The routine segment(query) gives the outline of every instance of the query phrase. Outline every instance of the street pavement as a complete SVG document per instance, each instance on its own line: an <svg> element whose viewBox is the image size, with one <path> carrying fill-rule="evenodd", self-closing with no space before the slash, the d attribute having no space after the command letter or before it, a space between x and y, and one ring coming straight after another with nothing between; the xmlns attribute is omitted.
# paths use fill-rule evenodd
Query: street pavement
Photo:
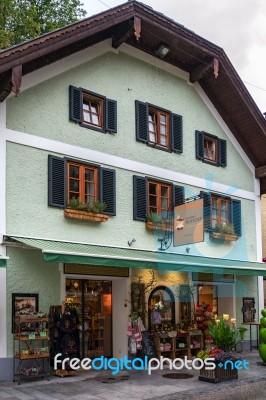
<svg viewBox="0 0 266 400"><path fill-rule="evenodd" d="M157 400L161 399L168 400L181 400L185 399L194 400L208 400L212 399L223 400L266 400L266 366L262 363L256 351L241 354L242 358L249 362L250 370L240 370L238 380L214 384L207 382L199 381L197 370L189 371L184 369L178 373L181 379L168 379L164 375L177 372L167 369L154 371L150 376L146 371L123 371L116 375L112 375L111 371L102 371L98 372L93 370L77 372L76 376L60 377L52 375L50 381L41 379L24 380L19 386L17 382L7 381L0 382L0 400L75 400ZM193 375L188 379L184 379L183 373Z"/></svg>

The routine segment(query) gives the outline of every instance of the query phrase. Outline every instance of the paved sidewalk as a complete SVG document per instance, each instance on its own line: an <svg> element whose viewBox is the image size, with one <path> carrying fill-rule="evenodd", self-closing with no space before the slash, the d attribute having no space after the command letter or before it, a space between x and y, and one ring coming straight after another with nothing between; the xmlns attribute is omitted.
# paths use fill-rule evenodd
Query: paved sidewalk
<svg viewBox="0 0 266 400"><path fill-rule="evenodd" d="M263 382L266 383L266 366L262 364L257 351L249 353L241 353L242 359L249 361L250 370L240 370L238 380L215 384L201 381L198 380L198 372L194 370L192 371L183 370L179 373L188 373L193 376L188 379L169 379L162 376L168 373L177 373L166 368L162 371L154 371L149 377L146 371L124 371L115 376L110 373L105 371L97 372L93 371L79 372L75 377L58 377L52 376L50 381L39 379L24 381L19 386L17 382L5 381L0 383L0 400L68 400L124 400L129 398L132 400L152 400L163 399L167 400L178 399L205 399L218 397L223 391L237 386L239 392L241 387L246 391L245 387L249 385L251 391L251 385ZM228 397L219 397L219 399L224 399ZM228 398L234 399L231 394ZM254 399L251 392L251 398Z"/></svg>

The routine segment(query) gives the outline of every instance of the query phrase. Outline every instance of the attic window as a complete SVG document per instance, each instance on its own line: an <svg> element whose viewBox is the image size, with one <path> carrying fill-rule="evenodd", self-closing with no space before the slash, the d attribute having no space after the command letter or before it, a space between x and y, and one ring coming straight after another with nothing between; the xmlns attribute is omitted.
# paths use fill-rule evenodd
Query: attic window
<svg viewBox="0 0 266 400"><path fill-rule="evenodd" d="M103 128L103 99L92 96L86 93L83 94L82 116L83 123Z"/></svg>
<svg viewBox="0 0 266 400"><path fill-rule="evenodd" d="M213 162L217 162L217 139L212 137L204 136L204 159Z"/></svg>

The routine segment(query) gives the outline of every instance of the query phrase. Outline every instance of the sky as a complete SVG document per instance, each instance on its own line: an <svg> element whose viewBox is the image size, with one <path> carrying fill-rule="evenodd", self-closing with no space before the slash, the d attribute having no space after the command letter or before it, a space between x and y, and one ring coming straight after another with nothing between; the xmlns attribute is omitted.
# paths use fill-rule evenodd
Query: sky
<svg viewBox="0 0 266 400"><path fill-rule="evenodd" d="M266 112L266 0L224 0L220 1L208 0L146 0L141 2L164 14L199 35L219 46L222 47L225 52L256 103L261 112ZM107 10L118 5L126 2L126 0L82 0L88 17Z"/></svg>

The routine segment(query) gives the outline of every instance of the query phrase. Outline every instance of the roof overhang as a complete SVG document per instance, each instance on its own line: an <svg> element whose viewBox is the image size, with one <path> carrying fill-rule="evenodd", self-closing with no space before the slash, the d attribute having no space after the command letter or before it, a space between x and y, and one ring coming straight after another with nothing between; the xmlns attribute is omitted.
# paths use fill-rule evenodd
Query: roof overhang
<svg viewBox="0 0 266 400"><path fill-rule="evenodd" d="M0 101L4 100L12 91L17 95L20 90L21 81L25 75L86 48L90 47L106 39L112 39L112 46L117 49L123 42L143 51L159 59L158 49L161 44L165 44L170 51L162 60L187 72L192 83L198 82L242 147L255 167L257 176L261 181L262 192L266 192L266 121L237 73L222 49L169 18L142 3L135 1L130 1L106 11L0 52Z"/></svg>
<svg viewBox="0 0 266 400"><path fill-rule="evenodd" d="M80 264L97 265L119 267L150 269L165 271L188 272L200 272L218 274L226 274L266 276L266 267L265 263L217 258L170 253L150 251L117 247L95 245L93 244L78 243L50 240L22 237L14 236L6 237L5 245L8 245L9 241L18 242L31 248L42 251L44 261L50 262L72 264Z"/></svg>

